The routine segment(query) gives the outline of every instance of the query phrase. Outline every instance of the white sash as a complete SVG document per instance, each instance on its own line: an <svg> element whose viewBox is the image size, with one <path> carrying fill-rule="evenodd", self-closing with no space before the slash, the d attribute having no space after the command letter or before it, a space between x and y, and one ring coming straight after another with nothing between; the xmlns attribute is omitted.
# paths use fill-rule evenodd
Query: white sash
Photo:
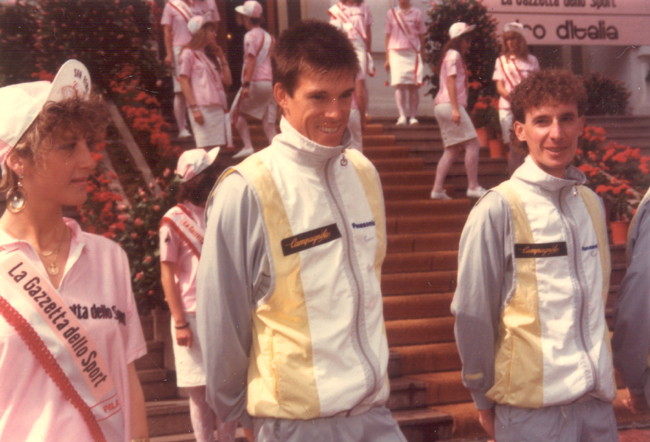
<svg viewBox="0 0 650 442"><path fill-rule="evenodd" d="M506 80L510 85L512 89L521 82L524 78L524 76L520 70L516 63L516 58L509 59L504 54L498 58L500 64Z"/></svg>
<svg viewBox="0 0 650 442"><path fill-rule="evenodd" d="M95 440L104 441L124 440L124 412L119 400L107 365L98 351L86 329L51 284L48 277L43 275L17 248L1 254L0 263L2 316L15 328L21 338L66 398L79 410Z"/></svg>
<svg viewBox="0 0 650 442"><path fill-rule="evenodd" d="M179 12L186 22L190 22L189 21L193 16L193 14L189 7L184 1L180 0L169 0L170 5Z"/></svg>
<svg viewBox="0 0 650 442"><path fill-rule="evenodd" d="M197 257L200 258L204 237L204 229L200 227L198 223L193 219L188 209L179 203L167 213L162 219L161 224L169 224L179 235Z"/></svg>
<svg viewBox="0 0 650 442"><path fill-rule="evenodd" d="M218 92L224 113L224 127L226 138L227 147L234 146L233 142L231 122L228 107L226 94L219 76L219 74L216 70L213 63L212 64L201 50L192 50L197 59L205 65L212 77Z"/></svg>
<svg viewBox="0 0 650 442"><path fill-rule="evenodd" d="M393 15L400 29L407 38L412 47L416 52L414 80L417 86L421 86L424 82L424 69L423 62L420 51L420 41L414 33L405 18L399 6L392 8ZM413 39L415 36L415 44Z"/></svg>

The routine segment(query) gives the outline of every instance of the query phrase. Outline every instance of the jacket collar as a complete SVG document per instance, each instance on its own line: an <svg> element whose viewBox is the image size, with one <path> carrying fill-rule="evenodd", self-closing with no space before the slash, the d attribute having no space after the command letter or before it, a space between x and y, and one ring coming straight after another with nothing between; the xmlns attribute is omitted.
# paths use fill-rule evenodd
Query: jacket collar
<svg viewBox="0 0 650 442"><path fill-rule="evenodd" d="M321 145L310 140L295 130L287 120L283 117L280 123L280 127L281 133L274 138L274 143L278 142L282 149L287 151L287 153L297 160L315 165L323 163L334 157L339 156L344 153L344 150L350 146L352 139L350 130L346 127L342 138L342 142L339 146L333 147Z"/></svg>
<svg viewBox="0 0 650 442"><path fill-rule="evenodd" d="M581 185L586 182L586 176L578 169L572 165L567 166L564 178L559 178L552 176L540 169L528 154L523 164L515 171L512 178L519 180L529 185L539 187L547 191L553 192L558 191L566 187Z"/></svg>

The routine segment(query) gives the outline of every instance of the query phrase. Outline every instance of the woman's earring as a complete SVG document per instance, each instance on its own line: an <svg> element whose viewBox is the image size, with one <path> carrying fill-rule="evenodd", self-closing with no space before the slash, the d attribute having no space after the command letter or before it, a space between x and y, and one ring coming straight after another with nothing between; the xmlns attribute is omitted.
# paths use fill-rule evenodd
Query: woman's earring
<svg viewBox="0 0 650 442"><path fill-rule="evenodd" d="M26 196L24 192L22 183L23 175L20 175L16 186L9 190L6 195L7 210L15 214L19 213L25 208L26 202Z"/></svg>

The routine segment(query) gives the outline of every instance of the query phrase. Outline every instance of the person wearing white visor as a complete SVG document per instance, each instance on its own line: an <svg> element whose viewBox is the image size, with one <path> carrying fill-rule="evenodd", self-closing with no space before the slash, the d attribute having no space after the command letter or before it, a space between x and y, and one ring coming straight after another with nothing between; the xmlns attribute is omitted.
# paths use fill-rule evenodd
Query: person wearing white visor
<svg viewBox="0 0 650 442"><path fill-rule="evenodd" d="M244 116L252 117L261 120L263 129L267 139L270 144L277 133L276 126L277 105L273 96L273 79L270 54L274 41L273 37L260 26L263 20L263 9L261 4L253 0L248 0L242 5L236 7L237 17L237 22L245 27L247 31L244 37L244 63L242 71L242 86L233 103L233 121L242 139L244 146L233 158L244 158L254 153L250 131L248 124Z"/></svg>
<svg viewBox="0 0 650 442"><path fill-rule="evenodd" d="M149 440L144 397L133 362L147 351L132 290L127 256L115 242L101 236L83 232L77 222L62 216L63 206L78 206L86 202L88 181L95 165L92 154L94 146L103 140L108 120L107 112L101 98L92 92L90 75L82 63L71 59L61 67L53 82L42 81L18 84L0 88L0 163L2 167L0 190L7 192L7 207L0 220L0 401L0 440L95 441Z"/></svg>
<svg viewBox="0 0 650 442"><path fill-rule="evenodd" d="M460 152L465 149L465 165L468 182L467 196L471 198L479 198L487 191L478 184L478 167L480 143L475 129L466 110L468 95L468 73L464 58L471 45L472 32L476 26L460 22L452 24L449 30L450 39L442 48L440 61L436 69L439 74L439 90L434 101L434 113L440 128L445 149L443 155L438 163L433 187L430 197L434 199L450 199L443 187L445 179Z"/></svg>

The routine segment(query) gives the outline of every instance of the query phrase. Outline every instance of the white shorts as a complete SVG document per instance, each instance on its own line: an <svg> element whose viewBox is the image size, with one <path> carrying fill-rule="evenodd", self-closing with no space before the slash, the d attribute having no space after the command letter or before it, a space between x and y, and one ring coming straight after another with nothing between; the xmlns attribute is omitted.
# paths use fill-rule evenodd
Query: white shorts
<svg viewBox="0 0 650 442"><path fill-rule="evenodd" d="M205 122L201 125L196 122L193 115L193 112L189 112L191 126L197 148L211 147L216 146L225 146L226 140L225 115L223 109L220 105L213 105L209 106L199 106Z"/></svg>
<svg viewBox="0 0 650 442"><path fill-rule="evenodd" d="M182 46L173 46L173 72L172 76L173 82L173 89L174 93L182 93L182 92L179 80L180 75L179 58L180 53L182 49Z"/></svg>
<svg viewBox="0 0 650 442"><path fill-rule="evenodd" d="M350 114L348 125L352 135L352 142L350 147L362 152L362 135L360 115L359 110L352 108Z"/></svg>
<svg viewBox="0 0 650 442"><path fill-rule="evenodd" d="M240 100L239 107L239 112L257 119L262 120L266 114L267 121L275 122L277 110L277 107L273 93L273 85L271 81L252 81L250 84L250 96L244 100Z"/></svg>
<svg viewBox="0 0 650 442"><path fill-rule="evenodd" d="M434 112L435 116L441 131L444 146L449 147L469 140L477 137L476 129L474 127L469 116L464 107L460 107L461 120L459 124L454 123L451 119L452 111L452 107L450 103L442 103L434 106Z"/></svg>
<svg viewBox="0 0 650 442"><path fill-rule="evenodd" d="M175 337L175 325L173 319L171 321L172 339L177 381L177 387L193 387L206 385L206 377L199 339L198 338L195 314L189 313L185 313L185 317L190 326L193 336L193 342L191 347L181 346L178 345Z"/></svg>
<svg viewBox="0 0 650 442"><path fill-rule="evenodd" d="M513 126L513 115L510 109L499 109L499 119L502 132L503 141L506 145L510 143L510 131Z"/></svg>
<svg viewBox="0 0 650 442"><path fill-rule="evenodd" d="M416 85L415 76L415 71L417 54L414 49L394 50L390 49L388 52L390 66L391 82L391 86L403 85L407 85L411 84Z"/></svg>

